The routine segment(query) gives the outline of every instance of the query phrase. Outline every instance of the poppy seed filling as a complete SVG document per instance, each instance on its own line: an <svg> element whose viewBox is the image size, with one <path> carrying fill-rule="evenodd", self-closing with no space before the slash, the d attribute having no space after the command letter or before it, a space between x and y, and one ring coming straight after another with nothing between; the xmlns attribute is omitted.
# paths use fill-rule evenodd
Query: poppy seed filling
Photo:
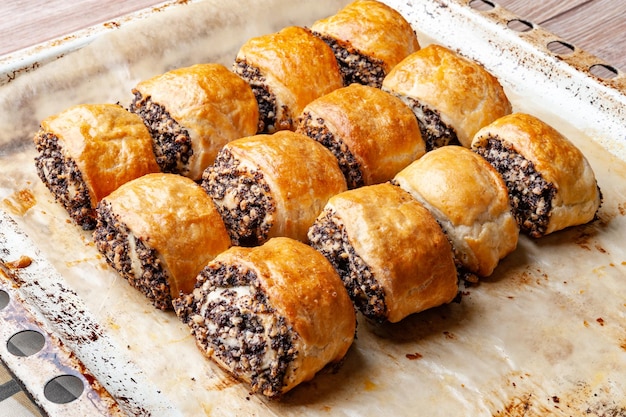
<svg viewBox="0 0 626 417"><path fill-rule="evenodd" d="M192 144L189 132L173 119L166 109L161 105L152 101L150 96L144 97L140 92L135 91L133 100L130 106L130 111L139 115L148 129L153 140L153 149L156 160L162 172L180 174L184 175L189 169L188 164L193 152Z"/></svg>
<svg viewBox="0 0 626 417"><path fill-rule="evenodd" d="M275 205L271 196L269 187L261 171L248 167L232 155L229 149L224 148L219 153L213 165L206 169L203 176L201 185L213 200L226 226L232 241L234 245L251 246L259 244L266 240L274 222L273 217L275 210Z"/></svg>
<svg viewBox="0 0 626 417"><path fill-rule="evenodd" d="M413 112L417 119L421 135L426 145L426 151L430 151L448 145L456 145L460 144L456 132L453 127L446 124L442 121L439 111L433 109L416 99L391 92L390 93L401 99Z"/></svg>
<svg viewBox="0 0 626 417"><path fill-rule="evenodd" d="M279 396L285 384L285 377L290 365L298 355L296 344L298 336L284 317L276 312L263 290L255 272L241 266L217 262L206 267L200 274L194 291L175 300L174 307L181 320L189 326L200 348L233 375L250 381L253 392L259 392L269 397Z"/></svg>
<svg viewBox="0 0 626 417"><path fill-rule="evenodd" d="M232 70L249 84L256 99L259 107L259 119L257 132L269 132L273 131L277 122L276 118L277 110L276 98L269 90L266 79L261 73L259 69L250 65L244 60L236 60Z"/></svg>
<svg viewBox="0 0 626 417"><path fill-rule="evenodd" d="M319 217L309 231L308 237L311 245L328 259L340 276L356 308L370 319L381 322L385 322L387 315L387 309L384 289L378 282L369 267L357 253L349 241L347 233L341 221L337 217L332 209L326 209L323 214Z"/></svg>
<svg viewBox="0 0 626 417"><path fill-rule="evenodd" d="M328 127L326 126L323 118L313 118L309 112L305 112L298 128L299 132L304 134L320 143L333 153L346 180L349 189L357 188L364 185L364 181L360 165L347 145L338 137L329 131Z"/></svg>
<svg viewBox="0 0 626 417"><path fill-rule="evenodd" d="M484 146L476 147L474 151L485 158L501 175L507 187L513 214L521 230L533 237L540 237L545 234L550 219L553 199L556 193L556 187L551 183L545 180L535 168L534 164L515 151L512 145L498 138L488 138Z"/></svg>
<svg viewBox="0 0 626 417"><path fill-rule="evenodd" d="M96 213L92 205L87 185L76 163L72 158L64 156L63 148L56 135L40 130L34 138L36 149L38 153L35 159L36 171L41 180L52 193L56 201L60 203L65 208L72 219L85 230L93 230L96 224Z"/></svg>
<svg viewBox="0 0 626 417"><path fill-rule="evenodd" d="M354 47L338 42L335 38L314 32L313 33L325 42L332 50L336 58L343 80L344 86L348 86L353 83L379 88L382 86L383 79L386 75L382 60L374 58L358 52Z"/></svg>
<svg viewBox="0 0 626 417"><path fill-rule="evenodd" d="M156 308L167 310L172 308L172 299L168 274L164 269L156 250L147 246L141 239L137 238L112 210L110 204L104 199L97 207L98 217L98 223L93 235L96 248L104 255L107 262L113 268L135 288L148 298Z"/></svg>

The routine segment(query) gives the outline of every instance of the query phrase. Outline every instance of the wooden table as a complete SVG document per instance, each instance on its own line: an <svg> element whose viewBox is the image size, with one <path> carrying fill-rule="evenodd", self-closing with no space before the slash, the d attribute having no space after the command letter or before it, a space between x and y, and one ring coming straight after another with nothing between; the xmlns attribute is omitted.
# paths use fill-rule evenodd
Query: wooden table
<svg viewBox="0 0 626 417"><path fill-rule="evenodd" d="M626 71L626 0L545 0L541 2L534 2L526 0L472 0L487 3L495 3L513 12L523 20L542 27L558 36L570 44L596 56L604 63L622 71ZM0 6L0 56L47 41L61 37L77 30L112 20L129 13L161 3L154 0L78 0L69 2L65 0L4 0ZM20 412L23 416L38 415L36 408L32 406L15 381L11 380L4 367L0 366L0 413L9 402L22 403L24 407Z"/></svg>
<svg viewBox="0 0 626 417"><path fill-rule="evenodd" d="M517 14L520 18L541 26L575 46L597 56L617 69L626 71L626 0L545 0L540 2L524 0L482 0L495 3ZM7 53L68 34L73 31L113 19L125 14L160 3L154 0L78 0L70 2L63 0L4 0L0 6L0 56Z"/></svg>

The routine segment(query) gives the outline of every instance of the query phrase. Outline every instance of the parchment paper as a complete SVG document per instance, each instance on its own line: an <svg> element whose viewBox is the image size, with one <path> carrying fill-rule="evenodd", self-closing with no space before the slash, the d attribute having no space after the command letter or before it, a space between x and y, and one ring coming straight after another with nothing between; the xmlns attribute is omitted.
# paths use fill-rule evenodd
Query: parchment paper
<svg viewBox="0 0 626 417"><path fill-rule="evenodd" d="M291 1L285 0L222 2L217 0L186 4L100 38L87 47L21 77L0 89L0 206L15 219L85 303L120 350L124 351L184 416L221 415L470 416L532 416L549 415L626 416L626 250L623 236L626 229L626 163L598 145L598 141L569 123L576 114L560 114L558 108L546 109L539 95L521 95L514 86L503 82L516 110L527 111L548 121L579 146L593 166L604 197L598 220L536 240L521 237L517 250L502 261L492 276L471 287L463 287L461 301L409 317L398 324L373 325L360 316L357 340L337 373L323 372L276 402L249 393L246 386L235 381L199 353L190 334L172 312L160 312L113 271L95 249L90 234L75 227L35 174L32 138L41 119L76 103L115 102L128 105L131 89L138 81L173 68L201 62L220 62L230 67L239 46L251 36L274 31L291 24L309 25L316 19L332 14L347 1ZM419 22L413 22L423 45L437 40L436 36L419 33Z"/></svg>

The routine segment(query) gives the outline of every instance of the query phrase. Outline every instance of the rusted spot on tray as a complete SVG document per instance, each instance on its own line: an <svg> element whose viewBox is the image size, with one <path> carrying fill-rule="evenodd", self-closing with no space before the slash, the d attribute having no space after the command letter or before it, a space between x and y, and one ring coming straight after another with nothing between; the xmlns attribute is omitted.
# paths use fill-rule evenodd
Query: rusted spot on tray
<svg viewBox="0 0 626 417"><path fill-rule="evenodd" d="M69 375L77 378L83 383L83 391L73 400L78 410L88 410L97 411L98 415L109 416L120 416L124 415L118 404L107 390L87 368L74 352L65 345L61 339L47 330L45 325L34 316L24 306L24 301L16 292L11 295L17 301L4 308L0 314L0 320L10 332L27 329L42 334L47 341L36 355L32 355L24 365L29 371L26 378L21 381L28 389L36 389L38 385L43 385L47 379L55 375ZM5 271L0 267L0 277Z"/></svg>
<svg viewBox="0 0 626 417"><path fill-rule="evenodd" d="M24 284L24 280L20 277L15 268L11 268L4 262L0 258L0 278L3 278L12 283L14 286L19 287Z"/></svg>

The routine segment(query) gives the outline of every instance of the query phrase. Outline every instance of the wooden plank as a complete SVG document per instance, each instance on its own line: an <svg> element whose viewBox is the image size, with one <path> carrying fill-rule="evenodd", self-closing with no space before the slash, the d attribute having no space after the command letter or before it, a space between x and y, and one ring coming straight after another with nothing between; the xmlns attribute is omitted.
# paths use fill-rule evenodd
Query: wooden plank
<svg viewBox="0 0 626 417"><path fill-rule="evenodd" d="M493 0L498 4L524 19L539 25L580 48L604 60L617 68L626 70L626 56L623 52L626 41L626 1L604 0L545 0L541 2L534 2L526 0ZM75 1L55 0L4 0L0 5L0 55L65 35L74 31L113 20L118 17L161 2L154 0L79 0Z"/></svg>
<svg viewBox="0 0 626 417"><path fill-rule="evenodd" d="M57 0L32 0L28 1L10 0L3 0L0 7L0 55L1 55L42 42L63 36L78 30L105 22L152 5L160 3L156 0L132 0L128 1L120 0L79 0L75 1Z"/></svg>
<svg viewBox="0 0 626 417"><path fill-rule="evenodd" d="M626 56L625 52L626 36L626 1L596 0L586 4L574 12L564 14L558 18L547 22L543 27L550 31L571 41L575 46L600 58L616 68L626 71Z"/></svg>
<svg viewBox="0 0 626 417"><path fill-rule="evenodd" d="M526 0L494 0L497 4L516 14L521 18L538 25L577 47L597 57L616 68L626 72L626 55L624 51L626 43L626 1L604 0L573 0L565 2L560 0L546 0L539 3Z"/></svg>
<svg viewBox="0 0 626 417"><path fill-rule="evenodd" d="M545 21L590 2L590 0L570 0L566 1L560 0L545 0L540 2L524 0L495 0L496 3L519 16L519 17L541 26Z"/></svg>

